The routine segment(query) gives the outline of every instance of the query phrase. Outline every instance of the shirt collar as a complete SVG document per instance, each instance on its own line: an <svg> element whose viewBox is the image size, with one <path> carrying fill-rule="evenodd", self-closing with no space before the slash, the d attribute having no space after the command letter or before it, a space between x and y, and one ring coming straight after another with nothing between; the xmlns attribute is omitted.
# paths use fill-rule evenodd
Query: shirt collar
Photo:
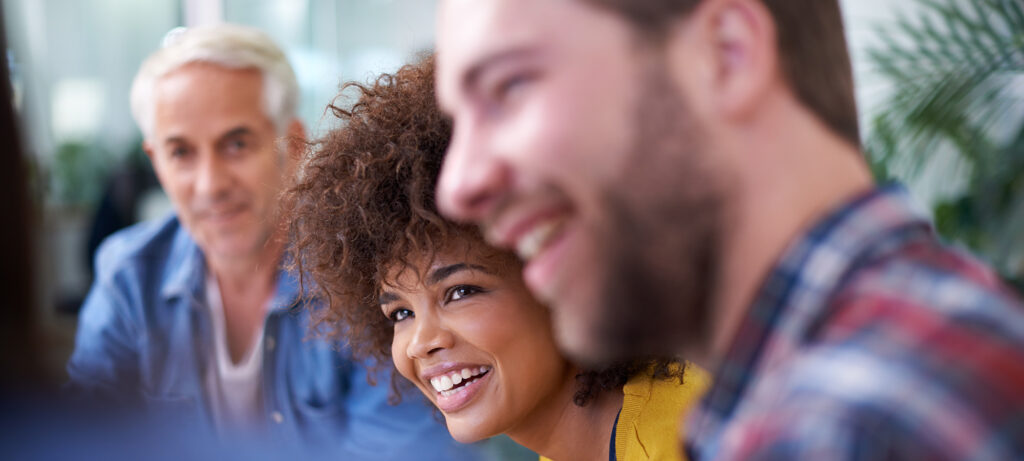
<svg viewBox="0 0 1024 461"><path fill-rule="evenodd" d="M201 250L191 237L182 229L175 237L169 256L170 264L169 273L161 287L161 296L166 300L186 296L191 296L196 300L201 300L205 284L206 270L205 259ZM268 308L268 312L283 311L298 307L300 290L298 281L289 270L278 270L275 294ZM194 307L203 303L193 303Z"/></svg>
<svg viewBox="0 0 1024 461"><path fill-rule="evenodd" d="M164 264L169 275L164 278L161 288L161 296L166 300L173 298L191 295L198 295L201 291L205 277L205 263L200 248L183 228L179 228L171 244L171 249L168 253L168 260Z"/></svg>
<svg viewBox="0 0 1024 461"><path fill-rule="evenodd" d="M271 311L280 311L296 309L300 306L300 287L297 279L290 270L282 269L278 271L276 292L274 297L270 306Z"/></svg>
<svg viewBox="0 0 1024 461"><path fill-rule="evenodd" d="M716 370L712 388L691 416L687 437L692 443L712 439L724 423L732 417L744 394L759 372L788 357L799 346L811 337L827 316L829 307L828 299L861 259L902 240L897 237L905 232L931 232L930 226L918 207L914 206L905 188L896 183L861 194L828 214L809 230L794 240L764 280L728 351Z"/></svg>

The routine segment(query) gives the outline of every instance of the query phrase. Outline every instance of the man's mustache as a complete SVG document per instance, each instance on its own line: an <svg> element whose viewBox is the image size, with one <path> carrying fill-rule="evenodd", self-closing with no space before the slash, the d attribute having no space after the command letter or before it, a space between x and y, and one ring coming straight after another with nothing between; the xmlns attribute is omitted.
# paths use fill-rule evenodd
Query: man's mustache
<svg viewBox="0 0 1024 461"><path fill-rule="evenodd" d="M210 200L195 201L189 205L189 210L191 214L200 218L204 218L226 214L238 211L244 209L248 204L246 200L236 196L226 196Z"/></svg>

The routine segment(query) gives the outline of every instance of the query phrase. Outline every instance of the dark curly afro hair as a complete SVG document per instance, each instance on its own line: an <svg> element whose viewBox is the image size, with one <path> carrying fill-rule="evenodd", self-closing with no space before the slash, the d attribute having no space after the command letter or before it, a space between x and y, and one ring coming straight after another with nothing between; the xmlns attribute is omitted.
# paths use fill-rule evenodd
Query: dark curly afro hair
<svg viewBox="0 0 1024 461"><path fill-rule="evenodd" d="M359 97L349 110L339 107L340 96L328 108L343 124L312 145L312 149L302 163L295 181L283 195L289 217L286 221L292 242L292 259L308 296L319 297L323 302L315 312L318 323L332 335L345 339L355 356L391 363L392 324L380 311L378 296L390 268L412 268L417 256L430 255L455 237L483 241L478 229L448 221L438 214L433 196L452 129L451 121L436 106L434 91L434 58L428 57L417 63L405 66L393 74L384 74L370 84L348 83L342 86L341 94L354 89ZM633 375L652 372L656 377L682 380L684 365L673 358L653 358L617 364L602 370L584 371L577 376L578 388L573 402L582 406L604 390L618 389ZM396 389L396 370L392 369L392 388Z"/></svg>

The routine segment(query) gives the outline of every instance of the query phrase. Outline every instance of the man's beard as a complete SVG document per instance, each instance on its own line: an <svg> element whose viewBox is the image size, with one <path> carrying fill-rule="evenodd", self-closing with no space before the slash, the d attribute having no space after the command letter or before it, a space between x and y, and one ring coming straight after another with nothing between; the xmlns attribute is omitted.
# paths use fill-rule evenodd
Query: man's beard
<svg viewBox="0 0 1024 461"><path fill-rule="evenodd" d="M710 334L711 300L716 280L723 204L721 185L700 146L700 133L693 123L684 101L669 81L664 69L657 68L648 73L639 103L631 160L620 179L618 189L605 191L607 207L606 222L599 226L597 236L605 254L599 279L596 314L592 321L595 350L590 351L596 364L626 359L678 356L685 347L705 343Z"/></svg>

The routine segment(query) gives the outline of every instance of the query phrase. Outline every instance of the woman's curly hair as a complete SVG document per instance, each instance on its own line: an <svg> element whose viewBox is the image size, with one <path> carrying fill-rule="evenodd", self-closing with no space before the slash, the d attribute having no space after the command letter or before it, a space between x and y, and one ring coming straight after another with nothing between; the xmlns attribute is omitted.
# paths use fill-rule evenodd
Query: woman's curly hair
<svg viewBox="0 0 1024 461"><path fill-rule="evenodd" d="M430 256L453 238L483 240L477 228L453 223L438 214L433 196L452 129L452 122L436 106L434 91L434 58L429 56L418 63L404 66L394 74L384 74L370 84L346 83L340 93L355 89L359 99L347 110L337 105L338 98L328 108L343 124L312 144L312 149L302 163L295 181L284 194L293 260L306 294L323 299L323 306L314 311L319 326L325 326L330 334L344 338L356 357L377 359L378 363L391 363L392 324L380 311L378 292L391 268L413 268L418 256ZM631 376L652 370L657 377L682 379L683 365L676 359L652 359L628 362L597 371L582 372L577 378L579 388L573 401L582 406L602 391L621 387ZM392 370L392 389L396 388L396 370Z"/></svg>

